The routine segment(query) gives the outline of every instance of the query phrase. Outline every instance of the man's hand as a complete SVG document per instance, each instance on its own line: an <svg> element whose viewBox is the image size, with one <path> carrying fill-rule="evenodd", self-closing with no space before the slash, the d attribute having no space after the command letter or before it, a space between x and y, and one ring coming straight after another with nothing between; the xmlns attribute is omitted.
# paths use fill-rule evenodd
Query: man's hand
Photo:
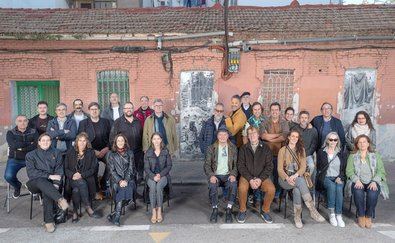
<svg viewBox="0 0 395 243"><path fill-rule="evenodd" d="M337 177L335 181L337 184L342 184L343 183L340 177Z"/></svg>
<svg viewBox="0 0 395 243"><path fill-rule="evenodd" d="M213 184L217 183L218 179L214 176L211 176L210 179L210 183Z"/></svg>
<svg viewBox="0 0 395 243"><path fill-rule="evenodd" d="M229 181L231 182L235 182L236 181L236 177L232 175L229 176Z"/></svg>
<svg viewBox="0 0 395 243"><path fill-rule="evenodd" d="M156 174L154 178L155 183L156 182L160 182L159 181L161 177L160 174Z"/></svg>
<svg viewBox="0 0 395 243"><path fill-rule="evenodd" d="M77 180L82 178L81 174L78 172L77 172L73 175L72 179L75 180Z"/></svg>
<svg viewBox="0 0 395 243"><path fill-rule="evenodd" d="M52 180L60 181L61 180L61 176L59 175L50 175L48 178Z"/></svg>

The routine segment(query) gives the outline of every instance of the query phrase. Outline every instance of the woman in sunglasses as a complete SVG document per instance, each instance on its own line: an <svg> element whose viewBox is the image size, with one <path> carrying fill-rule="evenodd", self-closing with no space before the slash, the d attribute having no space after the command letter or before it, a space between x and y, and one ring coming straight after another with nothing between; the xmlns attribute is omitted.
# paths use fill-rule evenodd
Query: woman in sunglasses
<svg viewBox="0 0 395 243"><path fill-rule="evenodd" d="M345 224L342 218L343 196L343 190L345 182L345 177L346 157L341 151L341 146L338 134L335 132L330 132L326 137L323 148L320 149L317 154L317 180L316 189L321 192L326 191L327 203L329 211L329 223L334 226L345 227Z"/></svg>

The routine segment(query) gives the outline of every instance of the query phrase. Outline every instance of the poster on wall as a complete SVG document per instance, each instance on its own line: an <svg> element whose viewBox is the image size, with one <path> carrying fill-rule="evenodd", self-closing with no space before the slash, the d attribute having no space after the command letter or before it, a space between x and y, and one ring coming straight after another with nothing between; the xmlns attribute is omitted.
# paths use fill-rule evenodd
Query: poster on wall
<svg viewBox="0 0 395 243"><path fill-rule="evenodd" d="M349 69L345 72L344 87L341 117L343 123L346 129L348 128L354 118L355 114L359 111L364 110L371 116L373 124L375 121L374 113L375 103L375 98L374 98L376 82L376 70L368 68L356 68L354 69Z"/></svg>
<svg viewBox="0 0 395 243"><path fill-rule="evenodd" d="M182 72L180 82L180 136L180 152L182 158L195 158L204 156L200 152L198 136L204 120L208 119L211 115L215 104L213 88L214 80L214 73L211 71L191 71L187 72Z"/></svg>

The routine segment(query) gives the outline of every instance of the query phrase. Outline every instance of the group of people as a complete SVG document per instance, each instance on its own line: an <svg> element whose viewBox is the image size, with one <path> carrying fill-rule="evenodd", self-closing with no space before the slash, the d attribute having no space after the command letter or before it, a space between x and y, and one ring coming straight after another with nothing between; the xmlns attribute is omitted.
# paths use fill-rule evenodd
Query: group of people
<svg viewBox="0 0 395 243"><path fill-rule="evenodd" d="M78 222L80 217L79 208L83 207L89 217L100 218L100 214L93 209L92 200L102 200L105 194L109 195L115 204L115 210L106 217L114 224L120 226L121 211L124 206L134 203L137 185L144 180L149 189L149 201L152 212L151 223L163 222L162 210L163 196L163 190L171 182L169 173L172 167L172 156L176 150L177 142L175 119L163 111L164 102L160 99L153 100L153 109L148 106L150 99L146 96L141 97L141 107L135 110L133 103L127 102L121 106L118 95L114 93L110 95L110 106L101 111L100 105L96 102L90 103L87 108L88 113L83 112L83 102L80 98L73 101L73 111L67 115L67 105L63 103L57 104L55 109L56 117L48 115L48 104L44 101L38 102L37 107L38 115L28 120L25 115L17 115L16 120L16 126L7 132L6 138L9 148L9 156L4 177L13 189L13 197L18 198L21 194L22 183L17 178L18 171L25 167L29 179L25 186L32 193L41 195L43 200L44 216L44 225L47 232L55 232L55 224L66 215L71 200L73 207L72 223ZM103 175L99 177L99 163L105 163Z"/></svg>
<svg viewBox="0 0 395 243"><path fill-rule="evenodd" d="M307 206L313 219L321 223L326 220L315 208L312 195L316 191L326 196L330 223L335 226L345 227L342 217L343 187L350 188L345 191L353 194L358 216L358 225L370 229L379 194L388 197L384 166L380 156L375 150L376 141L375 130L368 114L363 111L358 112L346 133L340 120L332 116L332 105L326 102L321 107L322 114L311 120L308 111L299 111L297 123L294 119L295 112L292 107L287 108L282 117L280 104L275 102L270 105L270 116L264 117L262 103L256 102L250 105L250 92L245 92L240 96L235 94L231 99L231 113L226 116L223 103L216 103L213 116L203 122L199 137L201 152L205 155L204 171L207 176L212 210L210 221L217 222L219 213L218 190L222 187L226 204L225 223L233 222L233 207L238 197L239 211L236 217L237 222L244 223L247 217L247 200L259 206L262 219L267 223L273 223L270 213L271 203L290 191L293 199L295 227L302 228L302 201ZM66 103L56 104L55 117L48 115L48 104L41 100L37 105L38 114L29 120L25 115L17 115L16 126L8 132L6 137L9 148L9 156L4 177L13 189L13 198L20 197L22 184L17 178L18 171L26 166L29 181L25 184L31 193L41 194L43 199L45 230L54 233L58 210L64 214L72 201L73 209L72 222L77 223L80 217L79 208L84 207L87 215L96 219L102 216L92 208L92 200L102 200L104 195L110 195L115 204L115 210L107 216L109 221L120 227L121 208L133 203L138 185L143 181L149 190L149 200L152 213L151 223L159 223L163 221L162 207L165 188L171 185L170 173L172 166L172 158L179 147L174 116L163 111L164 101L155 98L150 109L148 96L140 97L141 106L136 109L131 101L121 105L117 93L112 93L109 98L111 104L102 110L98 102L90 102L85 114L83 101L79 99L73 100L73 111L68 114ZM103 175L99 178L99 162L105 165Z"/></svg>
<svg viewBox="0 0 395 243"><path fill-rule="evenodd" d="M218 189L223 188L223 196L226 203L225 222L232 222L232 207L238 197L239 211L236 217L237 222L244 223L247 216L247 200L260 210L260 215L266 223L272 223L273 219L270 215L270 208L273 201L279 201L280 197L291 192L294 211L294 221L297 228L304 227L301 218L303 201L310 212L311 217L318 222L322 222L326 219L316 210L314 198L317 192L326 197L330 224L334 226L345 227L345 223L342 217L344 194L353 195L356 207L359 227L371 228L376 205L380 192L384 198L388 198L388 187L386 183L386 173L380 155L375 151L376 133L369 115L364 111L358 112L346 132L340 120L334 117L332 104L326 102L321 105L321 115L314 117L311 121L309 111L299 111L298 118L294 120L295 110L291 107L286 108L283 117L281 113L281 105L276 102L270 104L270 117L263 116L263 106L258 102L250 103L250 92L245 92L240 96L235 94L231 99L231 112L228 117L224 112L224 104L216 103L213 115L203 124L199 137L201 151L205 156L204 171L208 178L210 199L212 208L210 222L218 222Z"/></svg>

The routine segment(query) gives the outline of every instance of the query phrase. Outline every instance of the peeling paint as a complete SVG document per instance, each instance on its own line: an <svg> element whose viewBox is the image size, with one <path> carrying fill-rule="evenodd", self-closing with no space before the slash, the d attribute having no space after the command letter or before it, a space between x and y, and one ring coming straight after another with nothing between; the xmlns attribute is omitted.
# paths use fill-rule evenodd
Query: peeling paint
<svg viewBox="0 0 395 243"><path fill-rule="evenodd" d="M395 124L387 124L385 125L381 125L377 126L377 138L378 150L382 157L384 161L389 162L395 162L395 155L394 151L395 145Z"/></svg>

